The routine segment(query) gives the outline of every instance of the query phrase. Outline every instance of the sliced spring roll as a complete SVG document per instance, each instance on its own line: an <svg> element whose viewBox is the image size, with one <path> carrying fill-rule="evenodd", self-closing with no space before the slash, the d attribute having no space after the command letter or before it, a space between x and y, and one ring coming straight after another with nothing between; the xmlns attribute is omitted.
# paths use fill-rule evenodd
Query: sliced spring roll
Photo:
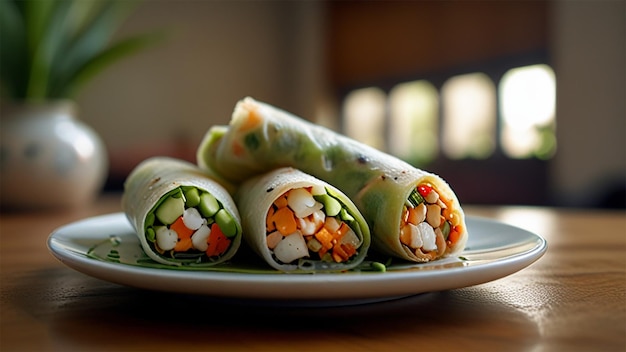
<svg viewBox="0 0 626 352"><path fill-rule="evenodd" d="M240 246L242 234L240 215L230 194L223 185L210 178L208 173L192 163L167 157L153 157L143 161L133 169L125 181L121 207L136 231L143 249L149 257L159 263L177 266L185 265L199 267L207 267L222 263L233 257Z"/></svg>
<svg viewBox="0 0 626 352"><path fill-rule="evenodd" d="M419 169L397 158L319 125L314 124L285 111L248 97L238 102L228 126L215 126L208 131L197 152L198 164L203 168L212 170L233 182L239 182L250 176L276 167L292 166L332 184L352 199L369 224L372 236L372 247L383 253L415 262L427 262L458 253L464 249L468 234L463 210L452 188L438 175Z"/></svg>
<svg viewBox="0 0 626 352"><path fill-rule="evenodd" d="M242 217L243 237L250 247L273 268L285 272L332 272L348 270L354 268L364 260L370 245L370 233L366 221L351 200L336 188L323 181L294 168L287 167L277 169L250 179L241 185L235 196Z"/></svg>

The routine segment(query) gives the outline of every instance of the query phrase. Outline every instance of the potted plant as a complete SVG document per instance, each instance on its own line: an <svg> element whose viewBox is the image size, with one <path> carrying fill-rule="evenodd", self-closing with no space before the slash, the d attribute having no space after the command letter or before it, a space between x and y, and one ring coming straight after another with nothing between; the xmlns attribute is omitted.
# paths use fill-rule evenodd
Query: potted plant
<svg viewBox="0 0 626 352"><path fill-rule="evenodd" d="M1 0L0 5L0 36L2 40L0 55L1 104L0 129L0 205L4 208L29 208L77 206L89 201L101 191L108 172L108 160L104 146L98 135L87 125L78 119L75 98L84 84L115 62L157 41L161 36L157 33L148 33L111 42L116 31L130 14L135 5L132 1L32 0Z"/></svg>

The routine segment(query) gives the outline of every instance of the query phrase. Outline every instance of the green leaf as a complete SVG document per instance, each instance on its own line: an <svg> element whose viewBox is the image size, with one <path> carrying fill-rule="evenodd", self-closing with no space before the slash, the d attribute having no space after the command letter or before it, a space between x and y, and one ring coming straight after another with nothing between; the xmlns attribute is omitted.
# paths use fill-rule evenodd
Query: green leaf
<svg viewBox="0 0 626 352"><path fill-rule="evenodd" d="M27 63L26 32L23 17L20 9L14 1L0 1L0 38L2 38L2 44L0 47L0 79L2 82L3 94L6 94L13 98L19 97L26 89L26 79L28 72Z"/></svg>
<svg viewBox="0 0 626 352"><path fill-rule="evenodd" d="M56 6L61 6L66 2L62 1L37 1L32 0L24 2L24 12L26 28L27 45L29 58L28 63L30 67L29 70L27 83L26 98L35 99L45 97L50 61L50 43L46 38L46 33L57 31L58 26L54 26L54 23L49 23Z"/></svg>
<svg viewBox="0 0 626 352"><path fill-rule="evenodd" d="M24 6L24 12L27 35L27 41L30 55L34 56L39 49L40 44L48 26L49 17L53 10L54 6L60 2L50 1L27 0L23 2Z"/></svg>
<svg viewBox="0 0 626 352"><path fill-rule="evenodd" d="M124 39L107 49L84 64L66 84L64 89L58 92L60 97L70 97L75 96L77 90L85 84L89 80L110 65L119 60L136 52L154 44L160 41L165 37L163 33L158 32L146 34Z"/></svg>
<svg viewBox="0 0 626 352"><path fill-rule="evenodd" d="M49 98L63 98L75 93L79 86L112 63L141 49L156 42L156 38L162 35L145 35L123 40L112 46L110 44L115 32L135 7L138 1L130 0L0 0L0 35L2 39L0 50L0 78L2 82L2 94L17 100L39 100Z"/></svg>
<svg viewBox="0 0 626 352"><path fill-rule="evenodd" d="M115 32L129 14L130 6L135 2L127 1L115 1L99 2L87 1L91 8L86 7L87 5L81 4L82 9L76 10L85 17L75 19L73 32L67 34L70 38L64 51L63 57L55 61L55 78L52 84L51 95L56 96L67 90L65 87L82 68L95 57L105 50Z"/></svg>

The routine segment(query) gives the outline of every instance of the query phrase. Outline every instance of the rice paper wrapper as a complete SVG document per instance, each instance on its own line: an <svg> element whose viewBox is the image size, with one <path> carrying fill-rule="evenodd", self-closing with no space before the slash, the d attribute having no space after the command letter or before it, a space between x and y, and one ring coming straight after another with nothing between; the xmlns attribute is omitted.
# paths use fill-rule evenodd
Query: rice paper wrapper
<svg viewBox="0 0 626 352"><path fill-rule="evenodd" d="M301 170L338 188L352 200L369 224L372 237L372 247L381 252L413 262L424 262L457 254L464 249L468 236L464 213L455 193L445 180L435 174L417 168L395 157L326 128L312 123L268 104L247 97L237 103L229 126L215 126L208 131L197 152L198 163L203 168L210 170L235 183L240 182L251 176L279 167L290 166ZM422 253L409 248L400 241L405 205L410 195L415 192L417 185L429 183L447 202L445 213L456 223L454 243L441 242L441 236L437 237L438 250L428 253Z"/></svg>
<svg viewBox="0 0 626 352"><path fill-rule="evenodd" d="M284 167L259 175L248 180L241 185L235 195L242 219L243 237L246 242L268 265L280 271L291 273L335 272L353 269L362 263L367 254L371 241L369 229L365 220L351 200L342 192L333 186L323 181L301 171L290 167ZM323 261L313 256L301 258L287 264L280 262L268 247L266 225L268 210L277 199L290 190L309 187L316 189L325 189L326 193L337 199L354 219L352 226L360 242L355 255L346 262Z"/></svg>
<svg viewBox="0 0 626 352"><path fill-rule="evenodd" d="M212 178L210 173L189 162L167 157L153 157L143 161L131 171L124 184L124 191L122 199L122 208L135 230L144 251L152 259L159 263L177 266L185 265L197 267L210 267L227 261L233 257L239 249L242 235L240 214L231 195L227 189L231 185L219 183ZM146 234L146 221L147 217L159 203L175 189L191 185L201 191L211 194L235 221L236 229L236 234L230 238L231 242L227 250L218 257L200 256L194 259L177 259L170 256L160 254L148 240Z"/></svg>

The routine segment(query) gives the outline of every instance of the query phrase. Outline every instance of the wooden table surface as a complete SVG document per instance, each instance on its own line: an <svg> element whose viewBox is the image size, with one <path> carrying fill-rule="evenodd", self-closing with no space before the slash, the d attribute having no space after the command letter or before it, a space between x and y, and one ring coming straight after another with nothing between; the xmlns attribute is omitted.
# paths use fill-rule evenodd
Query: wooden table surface
<svg viewBox="0 0 626 352"><path fill-rule="evenodd" d="M55 228L86 217L120 211L119 196L104 197L91 206L71 211L2 213L0 219L0 260L1 280L0 351L121 351L132 350L155 351L225 350L266 351L440 351L626 351L626 214L622 211L558 209L531 207L488 207L466 206L467 215L485 216L540 234L548 241L548 250L541 259L517 273L488 283L448 291L427 293L381 303L336 307L284 307L144 290L122 286L87 276L65 266L51 255L46 245L47 237Z"/></svg>

